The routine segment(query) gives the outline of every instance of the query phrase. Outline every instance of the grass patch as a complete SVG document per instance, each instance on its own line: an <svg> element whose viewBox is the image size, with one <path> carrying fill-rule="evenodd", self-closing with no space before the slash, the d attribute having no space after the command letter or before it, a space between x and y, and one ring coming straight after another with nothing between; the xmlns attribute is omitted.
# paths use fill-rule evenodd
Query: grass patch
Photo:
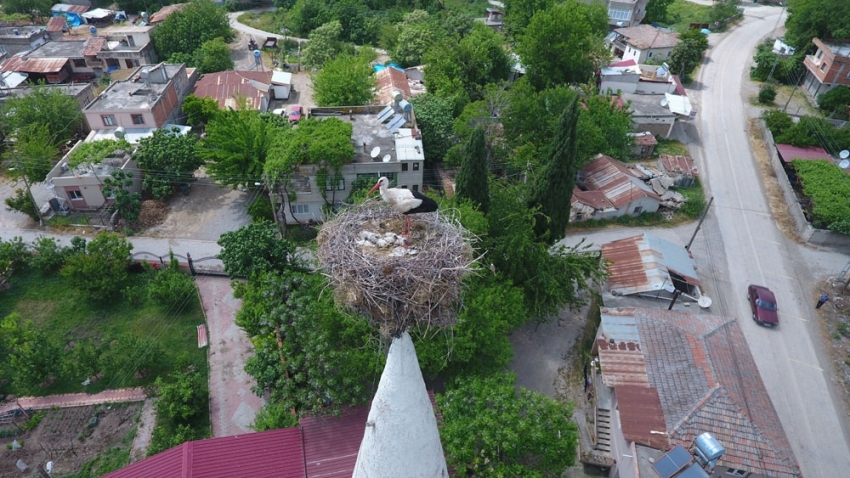
<svg viewBox="0 0 850 478"><path fill-rule="evenodd" d="M697 4L684 0L675 0L667 7L667 16L668 20L664 25L679 33L689 30L689 23L709 23L709 13L712 7Z"/></svg>
<svg viewBox="0 0 850 478"><path fill-rule="evenodd" d="M696 180L693 187L687 188L678 188L675 190L687 198L687 202L677 211L675 216L680 216L685 220L694 220L699 218L704 210L706 205L705 195L699 180Z"/></svg>
<svg viewBox="0 0 850 478"><path fill-rule="evenodd" d="M238 16L237 21L243 24L266 32L275 33L280 33L280 30L283 25L279 16L274 12L247 12ZM255 38L261 45L264 39Z"/></svg>
<svg viewBox="0 0 850 478"><path fill-rule="evenodd" d="M673 140L669 140L659 137L658 144L655 148L654 152L660 154L665 154L683 156L690 156L687 145L679 141Z"/></svg>
<svg viewBox="0 0 850 478"><path fill-rule="evenodd" d="M131 304L119 296L107 301L99 302L89 300L68 280L57 274L43 275L30 269L16 271L10 279L11 287L0 294L0 318L16 312L64 347L72 342L87 338L97 341L125 335L147 338L158 346L161 356L156 365L145 378L135 379L132 372L123 373L120 378L100 380L85 387L80 384L84 378L60 373L53 385L39 390L44 394L82 392L96 393L105 389L148 385L158 376L167 374L179 367L193 365L206 376L207 364L205 351L197 347L196 326L204 321L198 298L194 295L180 307L169 308L147 301ZM144 290L148 275L132 274L124 285L131 290ZM0 379L7 378L8 371L0 370ZM12 389L5 393L15 393Z"/></svg>

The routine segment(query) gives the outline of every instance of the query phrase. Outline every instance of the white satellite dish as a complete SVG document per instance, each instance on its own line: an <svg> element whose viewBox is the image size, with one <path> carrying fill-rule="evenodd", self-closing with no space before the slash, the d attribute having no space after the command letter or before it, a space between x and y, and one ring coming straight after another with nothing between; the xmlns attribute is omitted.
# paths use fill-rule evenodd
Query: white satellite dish
<svg viewBox="0 0 850 478"><path fill-rule="evenodd" d="M704 309L706 309L710 307L712 303L712 300L707 296L701 296L698 300L697 302L700 307Z"/></svg>
<svg viewBox="0 0 850 478"><path fill-rule="evenodd" d="M850 151L846 150L842 150L841 152L840 150L839 157L842 159L848 159L849 156L850 158Z"/></svg>
<svg viewBox="0 0 850 478"><path fill-rule="evenodd" d="M844 159L840 161L838 165L841 169L847 169L849 166L850 168L850 160L846 159Z"/></svg>
<svg viewBox="0 0 850 478"><path fill-rule="evenodd" d="M666 107L668 104L668 100L665 96L665 98L661 99L660 103L662 107Z"/></svg>

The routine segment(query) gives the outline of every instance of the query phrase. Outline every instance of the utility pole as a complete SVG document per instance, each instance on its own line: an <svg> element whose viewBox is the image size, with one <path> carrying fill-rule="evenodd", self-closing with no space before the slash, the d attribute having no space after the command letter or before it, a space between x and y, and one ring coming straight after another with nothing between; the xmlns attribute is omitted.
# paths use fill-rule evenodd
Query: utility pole
<svg viewBox="0 0 850 478"><path fill-rule="evenodd" d="M685 247L686 250L689 250L703 222L712 203L713 203L714 197L712 196L708 204L702 214L699 222L693 234L688 243ZM675 297L674 300L675 303Z"/></svg>

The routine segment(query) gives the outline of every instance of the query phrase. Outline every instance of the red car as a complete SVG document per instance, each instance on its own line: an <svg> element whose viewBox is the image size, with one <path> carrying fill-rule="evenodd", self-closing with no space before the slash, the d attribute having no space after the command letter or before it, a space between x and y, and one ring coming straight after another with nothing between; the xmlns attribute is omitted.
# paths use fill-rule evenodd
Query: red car
<svg viewBox="0 0 850 478"><path fill-rule="evenodd" d="M302 107L297 105L292 107L289 113L288 118L291 123L298 123L302 117Z"/></svg>
<svg viewBox="0 0 850 478"><path fill-rule="evenodd" d="M762 286L751 284L748 288L748 292L747 297L750 304L754 320L759 324L773 327L779 325L776 300L774 294L767 288Z"/></svg>

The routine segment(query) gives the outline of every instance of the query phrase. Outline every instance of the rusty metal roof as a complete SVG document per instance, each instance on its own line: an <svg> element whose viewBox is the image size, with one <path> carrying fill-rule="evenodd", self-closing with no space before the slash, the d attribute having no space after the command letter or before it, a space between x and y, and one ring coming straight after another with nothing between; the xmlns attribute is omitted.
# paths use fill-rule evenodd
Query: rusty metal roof
<svg viewBox="0 0 850 478"><path fill-rule="evenodd" d="M46 31L50 32L57 31L63 31L67 26L65 17L61 16L57 16L50 19L46 26Z"/></svg>
<svg viewBox="0 0 850 478"><path fill-rule="evenodd" d="M368 407L345 408L339 417L327 416L306 416L300 420L303 438L307 478L320 477L350 477L353 473L359 449L364 433L369 411Z"/></svg>
<svg viewBox="0 0 850 478"><path fill-rule="evenodd" d="M654 136L651 132L644 132L642 133L636 133L634 136L634 141L636 145L645 146L653 146L658 144L658 143Z"/></svg>
<svg viewBox="0 0 850 478"><path fill-rule="evenodd" d="M602 210L610 208L614 208L613 204L608 200L602 192L598 191L583 191L575 187L571 199L571 203L575 203L580 202L589 206L597 210Z"/></svg>
<svg viewBox="0 0 850 478"><path fill-rule="evenodd" d="M61 71L69 60L66 58L27 58L23 55L19 54L3 61L0 65L0 71L7 72L45 73L55 73Z"/></svg>
<svg viewBox="0 0 850 478"><path fill-rule="evenodd" d="M83 56L96 57L106 43L107 38L103 37L95 37L87 39L85 47L83 51Z"/></svg>
<svg viewBox="0 0 850 478"><path fill-rule="evenodd" d="M601 191L612 204L618 209L629 204L634 201L643 197L648 197L660 201L660 197L647 185L640 179L642 175L639 171L603 154L599 154L586 166L582 170L584 177L583 181L588 190Z"/></svg>
<svg viewBox="0 0 850 478"><path fill-rule="evenodd" d="M398 90L404 99L408 99L412 96L409 84L405 73L393 67L387 67L375 73L376 79L376 87L378 91L376 95L379 104L388 105L393 102L393 90Z"/></svg>
<svg viewBox="0 0 850 478"><path fill-rule="evenodd" d="M639 335L634 317L623 313L618 309L602 309L600 331L597 336L596 345L602 371L602 380L605 385L614 387L625 385L633 385L643 387L649 387L649 382Z"/></svg>
<svg viewBox="0 0 850 478"><path fill-rule="evenodd" d="M52 12L63 13L74 13L81 14L89 11L91 7L82 5L63 4L59 3L54 5L51 9Z"/></svg>
<svg viewBox="0 0 850 478"><path fill-rule="evenodd" d="M162 8L154 14L150 16L149 21L150 24L161 22L165 20L168 16L176 11L180 10L185 7L188 3L180 3L182 4L177 4L166 6Z"/></svg>
<svg viewBox="0 0 850 478"><path fill-rule="evenodd" d="M622 431L625 438L636 443L662 450L669 446L669 442L664 415L658 393L655 388L629 385L616 386L619 415Z"/></svg>
<svg viewBox="0 0 850 478"><path fill-rule="evenodd" d="M689 175L695 178L699 177L698 171L694 161L691 157L665 154L660 154L659 161L667 172L673 174L684 174Z"/></svg>
<svg viewBox="0 0 850 478"><path fill-rule="evenodd" d="M695 263L690 253L683 247L649 234L642 234L606 243L601 246L602 256L608 262L609 286L612 292L624 295L665 290L672 292L673 286L670 274L672 272L680 276L690 284L699 286L700 282L697 276Z"/></svg>
<svg viewBox="0 0 850 478"><path fill-rule="evenodd" d="M200 97L209 97L218 101L219 107L223 109L229 107L236 109L235 97L246 97L255 110L260 108L262 98L269 96L268 88L271 84L272 72L244 71L225 71L223 72L204 74L197 82L193 90L194 95Z"/></svg>

